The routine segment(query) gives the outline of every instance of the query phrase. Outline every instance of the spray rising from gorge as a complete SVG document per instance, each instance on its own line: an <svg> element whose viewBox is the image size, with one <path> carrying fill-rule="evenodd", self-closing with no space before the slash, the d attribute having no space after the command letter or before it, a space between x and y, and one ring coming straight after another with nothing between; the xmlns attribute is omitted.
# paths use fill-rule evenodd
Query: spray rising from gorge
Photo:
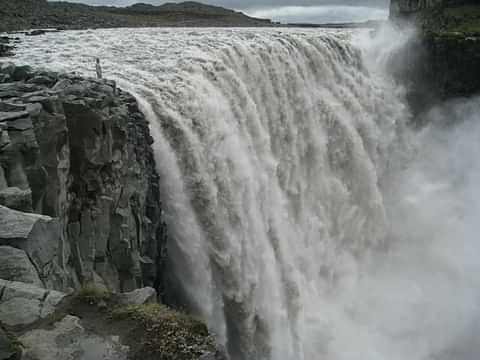
<svg viewBox="0 0 480 360"><path fill-rule="evenodd" d="M354 360L399 360L472 359L476 344L469 336L478 315L479 281L474 275L479 271L475 224L479 209L475 187L480 171L473 161L478 153L478 126L471 121L480 106L477 100L450 105L451 112L440 106L429 114L432 125L416 134L406 126L411 119L402 88L391 79L384 62L394 45L406 40L387 31L388 37L363 47L365 34L341 31L253 30L121 30L51 33L42 38L28 38L16 56L18 61L92 75L92 60L84 54L101 57L106 74L135 95L150 123L170 239L169 254L178 294L190 309L204 317L234 360ZM445 138L445 120L459 120L459 125Z"/></svg>

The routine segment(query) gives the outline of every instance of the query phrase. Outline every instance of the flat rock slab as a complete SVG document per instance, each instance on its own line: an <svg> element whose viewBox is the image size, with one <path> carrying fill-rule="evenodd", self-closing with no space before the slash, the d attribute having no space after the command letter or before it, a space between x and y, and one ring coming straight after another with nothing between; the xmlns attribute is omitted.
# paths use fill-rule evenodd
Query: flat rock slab
<svg viewBox="0 0 480 360"><path fill-rule="evenodd" d="M119 302L124 305L139 305L151 303L157 303L157 295L156 290L150 287L144 287L146 288L137 289L133 291L126 293L119 294Z"/></svg>
<svg viewBox="0 0 480 360"><path fill-rule="evenodd" d="M21 212L13 210L4 206L0 206L0 245L5 245L10 246L24 250L28 255L38 270L42 279L42 271L47 265L53 261L58 252L58 248L61 240L61 230L57 219L46 216Z"/></svg>
<svg viewBox="0 0 480 360"><path fill-rule="evenodd" d="M50 330L39 329L28 332L18 339L25 348L22 360L29 360L126 360L129 349L127 346L122 345L117 337L104 338L92 333L88 333L82 326L79 318L73 316L67 315L60 321L54 324L54 328Z"/></svg>
<svg viewBox="0 0 480 360"><path fill-rule="evenodd" d="M9 246L0 246L0 279L28 283L39 287L43 287L43 284L39 277L37 272L27 255L23 250L14 248Z"/></svg>
<svg viewBox="0 0 480 360"><path fill-rule="evenodd" d="M51 291L25 283L0 280L0 293L4 293L0 300L0 323L7 326L21 328L29 326L42 319L54 313L56 308L66 295L66 294L55 291Z"/></svg>
<svg viewBox="0 0 480 360"><path fill-rule="evenodd" d="M29 212L33 211L32 210L32 194L31 189L23 190L17 187L8 187L0 191L0 204L14 210Z"/></svg>

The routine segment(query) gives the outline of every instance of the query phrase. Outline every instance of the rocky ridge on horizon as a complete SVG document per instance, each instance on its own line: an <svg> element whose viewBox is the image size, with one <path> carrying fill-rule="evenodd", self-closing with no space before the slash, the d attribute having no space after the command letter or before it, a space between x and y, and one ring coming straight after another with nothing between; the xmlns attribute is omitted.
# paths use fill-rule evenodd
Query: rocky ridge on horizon
<svg viewBox="0 0 480 360"><path fill-rule="evenodd" d="M15 0L15 4L10 0L0 0L0 32L26 30L34 28L50 28L73 29L100 28L135 27L165 27L169 26L202 27L206 26L219 27L272 26L271 20L252 18L242 13L220 7L203 4L198 2L168 3L158 6L148 5L139 3L125 8L101 6L90 6L79 3L57 2L48 2L44 0Z"/></svg>

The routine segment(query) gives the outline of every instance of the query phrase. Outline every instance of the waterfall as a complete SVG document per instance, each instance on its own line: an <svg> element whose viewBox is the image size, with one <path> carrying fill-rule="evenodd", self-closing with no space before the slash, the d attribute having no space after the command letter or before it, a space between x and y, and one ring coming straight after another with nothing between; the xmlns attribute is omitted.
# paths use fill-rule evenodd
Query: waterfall
<svg viewBox="0 0 480 360"><path fill-rule="evenodd" d="M91 62L80 52L88 49L102 60L105 74L136 95L151 124L167 224L170 236L169 254L175 279L173 283L189 308L204 317L233 360L419 360L436 359L469 326L468 315L473 313L478 292L454 278L462 274L450 271L451 266L459 268L465 253L443 254L432 252L437 237L432 224L421 228L419 218L436 214L431 208L422 207L416 191L420 184L409 176L423 172L422 161L410 160L416 137L405 127L410 116L401 91L382 66L374 67L351 31L251 29L193 30L125 29L77 32L74 39L84 50L70 44L71 33L51 34L43 39L25 39L33 44L20 49L17 57L36 65L49 64L60 69L93 73ZM449 289L456 289L465 301L461 310L451 309ZM453 208L442 203L446 217ZM476 253L479 247L469 242L469 249ZM404 170L411 161L414 173ZM453 229L447 224L439 224L439 229ZM442 236L440 245L450 239ZM49 51L53 40L55 52Z"/></svg>
<svg viewBox="0 0 480 360"><path fill-rule="evenodd" d="M321 336L322 327L317 324L319 301L357 272L357 260L385 242L386 218L379 183L386 168L390 149L407 116L405 109L389 85L368 73L359 50L352 47L345 36L333 33L307 35L303 34L278 34L241 36L229 46L215 51L215 56L200 62L189 62L174 85L168 99L156 97L148 112L156 131L158 164L164 182L162 188L167 197L167 221L175 240L170 249L176 274L189 298L223 338L233 359L313 359L318 352L315 336Z"/></svg>

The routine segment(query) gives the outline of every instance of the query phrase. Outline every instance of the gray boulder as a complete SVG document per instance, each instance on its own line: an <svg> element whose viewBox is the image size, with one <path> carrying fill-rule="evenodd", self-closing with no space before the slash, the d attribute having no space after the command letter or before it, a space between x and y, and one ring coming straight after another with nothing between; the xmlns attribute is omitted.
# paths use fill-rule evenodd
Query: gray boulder
<svg viewBox="0 0 480 360"><path fill-rule="evenodd" d="M139 305L153 303L157 302L157 294L154 288L148 287L144 287L146 288L137 289L133 291L126 293L119 294L119 302L124 305Z"/></svg>
<svg viewBox="0 0 480 360"><path fill-rule="evenodd" d="M17 281L31 284L39 287L43 287L43 284L39 277L37 272L27 255L23 250L14 248L9 246L0 246L0 279L12 281Z"/></svg>
<svg viewBox="0 0 480 360"><path fill-rule="evenodd" d="M27 212L32 212L32 194L30 189L24 190L17 187L8 187L0 191L0 205L16 210Z"/></svg>
<svg viewBox="0 0 480 360"><path fill-rule="evenodd" d="M11 327L16 327L21 328L29 326L41 319L45 318L54 313L56 308L66 295L56 291L51 291L28 284L19 282L13 282L0 280L0 293L3 294L0 299L0 324Z"/></svg>
<svg viewBox="0 0 480 360"><path fill-rule="evenodd" d="M50 277L52 272L52 264L56 263L56 258L62 241L60 225L57 220L50 217L36 214L25 213L13 210L0 205L0 245L5 245L21 249L26 252L38 271L41 279L46 279Z"/></svg>

